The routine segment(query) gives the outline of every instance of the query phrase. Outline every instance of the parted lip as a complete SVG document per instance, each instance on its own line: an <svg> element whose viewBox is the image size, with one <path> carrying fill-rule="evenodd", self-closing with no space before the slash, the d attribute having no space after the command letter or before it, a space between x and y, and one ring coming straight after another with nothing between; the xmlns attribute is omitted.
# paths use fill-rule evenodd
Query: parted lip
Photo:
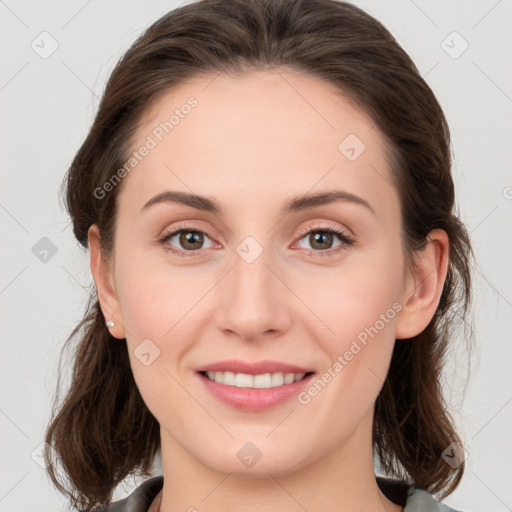
<svg viewBox="0 0 512 512"><path fill-rule="evenodd" d="M209 371L216 372L226 372L241 373L251 375L256 375L268 373L275 373L279 372L288 373L310 373L315 371L311 368L307 368L283 362L267 360L255 362L249 362L238 360L224 360L205 365L197 369L197 372L205 372Z"/></svg>

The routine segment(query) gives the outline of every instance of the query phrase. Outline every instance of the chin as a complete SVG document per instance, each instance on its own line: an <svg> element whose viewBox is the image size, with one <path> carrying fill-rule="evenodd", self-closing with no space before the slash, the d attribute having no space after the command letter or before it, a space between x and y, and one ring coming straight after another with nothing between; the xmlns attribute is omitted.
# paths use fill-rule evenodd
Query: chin
<svg viewBox="0 0 512 512"><path fill-rule="evenodd" d="M269 473L274 476L284 475L294 472L307 464L302 454L297 449L297 444L277 447L266 438L267 432L258 439L253 437L251 442L246 436L243 442L236 440L231 440L231 446L220 446L218 451L198 455L203 464L219 472L243 478L269 478Z"/></svg>

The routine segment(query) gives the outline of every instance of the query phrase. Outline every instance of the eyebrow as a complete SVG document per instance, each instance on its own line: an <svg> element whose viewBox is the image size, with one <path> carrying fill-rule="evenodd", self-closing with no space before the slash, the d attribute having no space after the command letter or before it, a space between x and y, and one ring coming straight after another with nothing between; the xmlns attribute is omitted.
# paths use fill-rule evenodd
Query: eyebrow
<svg viewBox="0 0 512 512"><path fill-rule="evenodd" d="M283 206L281 210L281 214L285 214L302 211L311 208L337 202L344 202L353 203L364 207L376 215L375 211L367 201L357 195L341 190L334 190L330 191L302 195L289 199ZM152 206L157 204L170 202L185 205L199 210L213 213L219 215L224 214L221 204L215 199L191 193L172 191L165 191L151 198L142 208L141 212L146 210Z"/></svg>

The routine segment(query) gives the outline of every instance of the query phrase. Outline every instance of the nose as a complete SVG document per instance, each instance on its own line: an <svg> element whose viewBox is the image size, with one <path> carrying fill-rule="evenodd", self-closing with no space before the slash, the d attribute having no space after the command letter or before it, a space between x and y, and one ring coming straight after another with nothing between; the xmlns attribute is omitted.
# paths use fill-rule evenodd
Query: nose
<svg viewBox="0 0 512 512"><path fill-rule="evenodd" d="M242 340L253 341L261 339L274 338L290 328L292 316L290 309L292 306L293 294L287 287L276 266L271 260L269 255L271 251L262 250L254 242L239 246L233 255L231 271L225 276L219 289L215 320L218 328L231 337L237 337Z"/></svg>

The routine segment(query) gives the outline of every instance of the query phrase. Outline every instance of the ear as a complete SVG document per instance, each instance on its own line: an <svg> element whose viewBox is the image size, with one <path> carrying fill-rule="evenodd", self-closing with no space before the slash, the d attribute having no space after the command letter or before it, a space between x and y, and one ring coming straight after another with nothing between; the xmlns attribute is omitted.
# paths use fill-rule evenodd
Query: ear
<svg viewBox="0 0 512 512"><path fill-rule="evenodd" d="M109 329L110 334L119 339L125 338L125 333L120 306L115 289L113 275L113 270L109 262L102 252L101 242L101 238L98 226L95 224L88 229L88 242L90 253L90 267L95 281L101 308L105 320L114 320L115 326Z"/></svg>
<svg viewBox="0 0 512 512"><path fill-rule="evenodd" d="M439 303L448 269L449 253L449 240L445 230L435 229L428 234L426 246L414 255L414 269L408 269L401 300L402 309L397 316L395 335L395 339L408 339L420 334L427 326L433 317Z"/></svg>

